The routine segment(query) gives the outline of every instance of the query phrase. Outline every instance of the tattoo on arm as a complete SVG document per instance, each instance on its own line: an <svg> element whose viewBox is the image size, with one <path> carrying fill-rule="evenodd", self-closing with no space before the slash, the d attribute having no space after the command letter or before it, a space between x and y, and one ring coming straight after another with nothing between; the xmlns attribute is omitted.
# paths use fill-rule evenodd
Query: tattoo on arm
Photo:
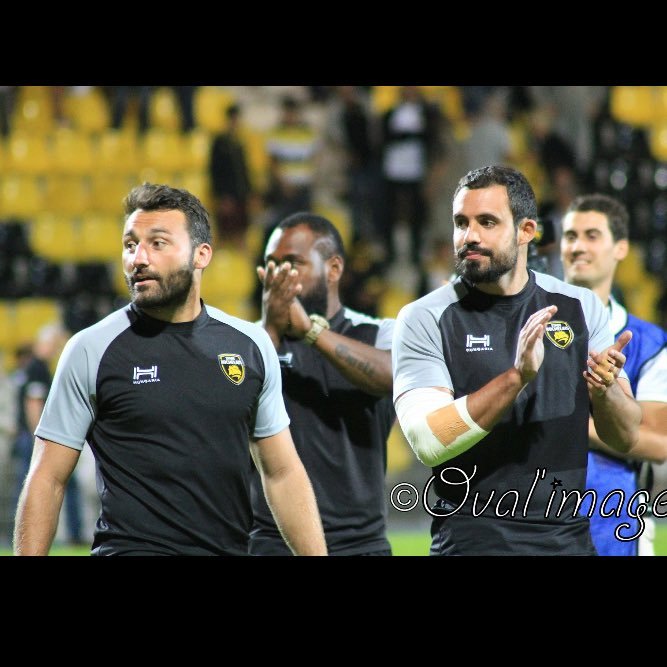
<svg viewBox="0 0 667 667"><path fill-rule="evenodd" d="M335 349L335 356L340 359L350 366L359 370L365 375L370 378L374 377L375 371L371 363L357 358L352 354L347 346L343 344L338 344Z"/></svg>

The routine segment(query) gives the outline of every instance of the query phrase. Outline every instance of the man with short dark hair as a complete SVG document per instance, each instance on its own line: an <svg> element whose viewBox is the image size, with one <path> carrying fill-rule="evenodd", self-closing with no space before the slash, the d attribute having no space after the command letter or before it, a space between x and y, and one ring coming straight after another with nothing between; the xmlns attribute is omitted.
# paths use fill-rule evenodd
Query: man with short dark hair
<svg viewBox="0 0 667 667"><path fill-rule="evenodd" d="M612 289L616 267L628 254L629 213L621 202L605 194L586 194L575 198L564 214L561 251L566 282L591 289L608 309L613 335L618 336L625 329L632 331L632 339L625 349L626 361L624 368L628 375L633 392L642 407L642 421L637 445L629 458L621 457L618 452L606 446L597 433L593 422L589 429L591 448L588 454L587 488L596 491L598 502L590 518L592 538L599 555L642 556L641 545L646 544L652 553L652 540L644 540L645 522L650 521L648 516L640 522L637 518L638 503L647 501L646 497L635 496L639 488L638 472L644 460L648 471L652 463L667 460L667 333L656 325L631 315L613 296ZM604 498L608 498L604 516L598 508ZM587 514L591 508L589 502L584 502L580 511ZM655 527L648 523L648 531Z"/></svg>
<svg viewBox="0 0 667 667"><path fill-rule="evenodd" d="M345 253L339 232L327 218L301 211L283 220L269 237L265 252L265 266L257 269L263 285L262 322L279 354L283 372L283 392L295 444L314 487L330 555L392 555L386 532L386 441L395 418L391 400L391 359L390 348L394 320L373 318L345 307L341 302L339 286L344 269ZM257 475L253 485L253 504L255 523L251 533L250 552L256 555L289 555L262 497Z"/></svg>
<svg viewBox="0 0 667 667"><path fill-rule="evenodd" d="M429 490L437 495L433 513L431 555L595 555L587 518L572 509L584 491L588 445L588 417L591 410L600 436L618 452L631 452L636 443L641 411L632 395L623 367L625 360L622 350L632 336L625 331L614 345L607 315L598 299L589 291L527 268L527 249L536 232L537 203L532 188L521 172L506 166L488 166L468 172L459 182L453 197L453 240L458 278L404 307L398 315L392 349L395 407L404 435L420 460L434 470Z"/></svg>
<svg viewBox="0 0 667 667"><path fill-rule="evenodd" d="M262 486L280 529L292 551L300 555L327 555L313 490L293 444L282 396L279 361L267 334L259 327L204 304L200 297L202 273L213 256L208 214L198 199L188 191L147 183L133 189L126 198L122 262L132 302L71 338L58 362L53 385L37 428L30 471L19 502L13 548L17 555L46 555L53 540L65 485L78 460L84 442L88 442L95 457L101 505L92 548L93 555L246 555L252 517L250 498L251 455L261 475Z"/></svg>

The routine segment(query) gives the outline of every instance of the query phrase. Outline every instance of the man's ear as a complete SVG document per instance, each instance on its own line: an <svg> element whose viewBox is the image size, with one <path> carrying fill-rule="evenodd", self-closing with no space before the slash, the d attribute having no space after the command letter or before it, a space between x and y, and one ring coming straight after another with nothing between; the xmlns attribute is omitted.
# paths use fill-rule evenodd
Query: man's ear
<svg viewBox="0 0 667 667"><path fill-rule="evenodd" d="M517 235L517 239L518 245L528 245L536 236L538 224L535 220L529 218L525 218L518 224Z"/></svg>
<svg viewBox="0 0 667 667"><path fill-rule="evenodd" d="M213 251L211 245L207 243L201 243L195 250L193 260L195 269L204 269L210 263L212 256Z"/></svg>
<svg viewBox="0 0 667 667"><path fill-rule="evenodd" d="M626 258L629 252L629 241L626 239L622 239L614 243L613 257L619 262Z"/></svg>
<svg viewBox="0 0 667 667"><path fill-rule="evenodd" d="M327 260L328 269L327 270L327 283L336 283L340 281L344 268L344 261L342 257L338 255L335 255Z"/></svg>

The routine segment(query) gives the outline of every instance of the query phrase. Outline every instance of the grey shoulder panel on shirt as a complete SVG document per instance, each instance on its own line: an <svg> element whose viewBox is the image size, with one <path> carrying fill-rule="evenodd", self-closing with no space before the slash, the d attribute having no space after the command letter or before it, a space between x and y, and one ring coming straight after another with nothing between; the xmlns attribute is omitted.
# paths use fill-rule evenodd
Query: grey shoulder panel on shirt
<svg viewBox="0 0 667 667"><path fill-rule="evenodd" d="M391 344L395 322L394 318L380 318L361 313L348 307L344 307L344 317L348 320L355 326L362 324L368 324L377 326L378 330L374 347L378 349L385 350L391 349Z"/></svg>

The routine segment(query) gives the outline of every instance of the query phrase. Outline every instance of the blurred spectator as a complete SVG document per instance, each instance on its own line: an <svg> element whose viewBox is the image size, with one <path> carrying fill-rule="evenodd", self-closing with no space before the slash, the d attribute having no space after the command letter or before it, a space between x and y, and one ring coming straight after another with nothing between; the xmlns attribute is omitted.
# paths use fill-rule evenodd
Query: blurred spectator
<svg viewBox="0 0 667 667"><path fill-rule="evenodd" d="M546 259L545 271L550 274L562 280L564 279L560 245L562 233L562 220L568 208L579 192L579 186L575 170L573 168L562 165L555 168L550 174L547 199L540 205L538 216L542 229L542 233L537 246L538 254Z"/></svg>
<svg viewBox="0 0 667 667"><path fill-rule="evenodd" d="M455 257L452 242L442 237L436 237L431 244L421 271L417 291L417 297L422 296L438 288L452 280L455 273Z"/></svg>
<svg viewBox="0 0 667 667"><path fill-rule="evenodd" d="M281 111L277 124L269 130L266 141L266 149L269 160L269 171L264 201L269 210L269 234L279 221L295 212L311 209L313 200L313 190L317 167L318 153L320 149L320 138L316 129L305 118L301 102L292 96L284 96L281 101Z"/></svg>
<svg viewBox="0 0 667 667"><path fill-rule="evenodd" d="M507 116L507 91L503 88L497 88L480 98L476 103L477 112L468 114L470 130L469 135L463 143L463 161L462 170L466 172L478 168L490 165L500 165L507 164L511 159L511 138Z"/></svg>
<svg viewBox="0 0 667 667"><path fill-rule="evenodd" d="M245 237L249 221L248 203L253 191L245 148L240 138L241 108L238 104L233 104L226 109L227 124L225 130L214 137L211 146L208 168L214 207L213 216L216 224L218 238L242 248L245 244Z"/></svg>
<svg viewBox="0 0 667 667"><path fill-rule="evenodd" d="M536 108L546 109L554 118L553 129L570 147L576 157L576 165L580 178L587 179L592 167L595 152L594 121L604 104L608 88L604 86L580 86L530 86L529 91Z"/></svg>
<svg viewBox="0 0 667 667"><path fill-rule="evenodd" d="M445 149L442 139L443 120L439 107L426 100L418 86L400 86L399 101L382 116L381 133L382 175L384 186L383 208L379 229L380 236L386 241L388 252L386 260L392 263L396 257L394 231L398 220L406 221L410 231L411 241L411 260L417 266L420 261L424 232L430 218L430 211L438 180L444 165Z"/></svg>
<svg viewBox="0 0 667 667"><path fill-rule="evenodd" d="M330 145L342 151L343 171L345 178L344 197L348 204L355 237L370 240L377 239L380 174L377 145L378 141L378 128L374 124L367 97L359 86L337 86L330 102L326 130L326 138Z"/></svg>
<svg viewBox="0 0 667 667"><path fill-rule="evenodd" d="M17 432L13 453L17 460L13 505L16 506L20 492L29 469L33 448L34 432L39 421L52 381L51 366L58 358L69 336L69 332L59 324L49 324L41 328L33 345L20 347L17 351L17 370L14 376L17 388ZM82 540L81 530L82 512L80 492L77 476L71 476L64 498L69 543L80 544Z"/></svg>

